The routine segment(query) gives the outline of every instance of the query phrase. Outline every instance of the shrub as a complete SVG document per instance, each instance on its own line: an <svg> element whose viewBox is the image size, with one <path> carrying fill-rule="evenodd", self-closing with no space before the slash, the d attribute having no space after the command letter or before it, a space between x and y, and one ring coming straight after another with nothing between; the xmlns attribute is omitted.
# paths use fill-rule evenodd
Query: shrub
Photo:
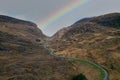
<svg viewBox="0 0 120 80"><path fill-rule="evenodd" d="M72 80L86 80L88 79L84 76L86 75L84 75L81 73L72 77Z"/></svg>

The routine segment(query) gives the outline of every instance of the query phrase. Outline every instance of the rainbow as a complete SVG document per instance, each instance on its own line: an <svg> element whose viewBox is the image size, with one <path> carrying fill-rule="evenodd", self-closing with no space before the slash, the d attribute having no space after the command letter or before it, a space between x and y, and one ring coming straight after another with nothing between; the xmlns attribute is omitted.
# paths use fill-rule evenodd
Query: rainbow
<svg viewBox="0 0 120 80"><path fill-rule="evenodd" d="M41 20L43 21L38 24L39 25L39 29L40 27L41 29L50 25L54 22L56 21L66 14L73 10L86 3L90 1L91 0L75 0L71 1L68 5L63 7L52 14L48 16L48 17L43 20Z"/></svg>

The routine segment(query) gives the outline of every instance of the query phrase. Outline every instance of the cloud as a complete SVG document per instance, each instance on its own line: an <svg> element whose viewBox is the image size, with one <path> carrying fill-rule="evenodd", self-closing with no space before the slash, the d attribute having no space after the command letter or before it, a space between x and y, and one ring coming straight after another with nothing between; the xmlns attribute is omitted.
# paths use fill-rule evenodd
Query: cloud
<svg viewBox="0 0 120 80"><path fill-rule="evenodd" d="M18 15L11 14L4 11L2 11L1 10L0 15L4 15L16 18L24 20L28 20L28 19L25 15L21 14L16 14Z"/></svg>
<svg viewBox="0 0 120 80"><path fill-rule="evenodd" d="M14 18L16 18L24 20L28 20L29 19L25 16L23 15L14 15Z"/></svg>
<svg viewBox="0 0 120 80"><path fill-rule="evenodd" d="M2 10L0 11L0 15L7 15L10 14Z"/></svg>

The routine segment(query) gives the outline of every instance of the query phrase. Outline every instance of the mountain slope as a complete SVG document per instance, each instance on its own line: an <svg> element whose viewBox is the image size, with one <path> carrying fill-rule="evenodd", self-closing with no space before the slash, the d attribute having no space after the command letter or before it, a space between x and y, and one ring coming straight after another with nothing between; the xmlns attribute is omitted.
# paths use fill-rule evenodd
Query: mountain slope
<svg viewBox="0 0 120 80"><path fill-rule="evenodd" d="M66 28L65 29L64 31L60 31L53 36L49 41L49 43L53 49L54 48L57 52L57 56L58 55L69 57L74 57L87 59L95 62L99 64L108 70L110 74L110 80L119 80L120 78L120 63L119 65L120 57L120 13L110 13L112 14L108 14L100 16L89 18L86 19L81 21L81 20L70 26ZM60 35L58 34L62 34L61 38Z"/></svg>
<svg viewBox="0 0 120 80"><path fill-rule="evenodd" d="M33 46L35 47L34 43L35 44L37 43L36 40L39 39L43 39L47 37L38 29L36 24L32 23L33 22L25 21L21 20L6 16L2 15L0 15L0 42L1 40L0 47L1 51L5 52L7 51L12 53L14 51L19 52L23 52L29 50L31 51Z"/></svg>
<svg viewBox="0 0 120 80"><path fill-rule="evenodd" d="M94 66L86 63L74 60L70 60L63 58L57 57L50 54L51 53L49 49L45 48L45 42L44 40L46 37L37 27L35 24L27 21L24 21L13 18L6 16L0 16L0 80L71 80L71 77L75 75L77 75L81 73L85 75L89 80L100 80L102 75L102 74L99 70L99 69L94 68ZM95 73L95 75L93 74L89 74L91 73Z"/></svg>
<svg viewBox="0 0 120 80"><path fill-rule="evenodd" d="M14 18L2 15L0 15L0 29L1 27L0 31L6 32L10 34L16 35L27 38L28 39L33 41L32 38L42 38L42 39L46 37L41 31L41 30L38 29L37 25L31 22L27 21L25 21Z"/></svg>

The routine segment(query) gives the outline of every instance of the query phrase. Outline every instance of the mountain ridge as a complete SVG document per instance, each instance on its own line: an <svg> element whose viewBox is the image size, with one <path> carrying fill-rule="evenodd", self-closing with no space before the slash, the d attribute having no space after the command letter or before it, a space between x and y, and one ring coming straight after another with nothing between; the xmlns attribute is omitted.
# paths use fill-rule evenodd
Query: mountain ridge
<svg viewBox="0 0 120 80"><path fill-rule="evenodd" d="M7 22L17 24L22 24L31 26L35 26L36 28L37 25L35 23L28 21L15 18L4 15L0 15L0 22L5 22L9 23Z"/></svg>
<svg viewBox="0 0 120 80"><path fill-rule="evenodd" d="M73 25L70 26L62 29L60 30L58 32L61 33L59 32L63 30L63 29L67 29L65 30L68 31L75 26L76 27L80 25L82 25L82 22L84 26L84 24L88 25L86 24L90 25L88 24L93 24L93 26L97 24L98 25L103 26L107 26L107 24L103 24L102 25L103 18L105 22L106 20L106 23L107 23L111 25L112 23L110 24L110 22L115 19L115 21L119 21L118 22L115 23L118 23L115 27L117 28L118 27L119 28L120 23L119 25L120 21L119 23L120 20L119 20L120 18L120 13L116 13L118 12L114 13L106 14L99 16L89 18L85 18L81 19L73 24ZM52 36L52 39L56 33L57 35L57 32ZM64 31L64 33L68 33L66 32ZM114 26L111 26L112 27L114 28ZM103 23L105 23L104 21ZM112 24L114 25L116 24ZM113 16L113 19L112 18ZM110 19L109 20L109 18L110 18ZM116 22L113 22L114 23ZM101 24L100 25L100 23L101 23ZM108 24L108 26L109 26L109 25Z"/></svg>

